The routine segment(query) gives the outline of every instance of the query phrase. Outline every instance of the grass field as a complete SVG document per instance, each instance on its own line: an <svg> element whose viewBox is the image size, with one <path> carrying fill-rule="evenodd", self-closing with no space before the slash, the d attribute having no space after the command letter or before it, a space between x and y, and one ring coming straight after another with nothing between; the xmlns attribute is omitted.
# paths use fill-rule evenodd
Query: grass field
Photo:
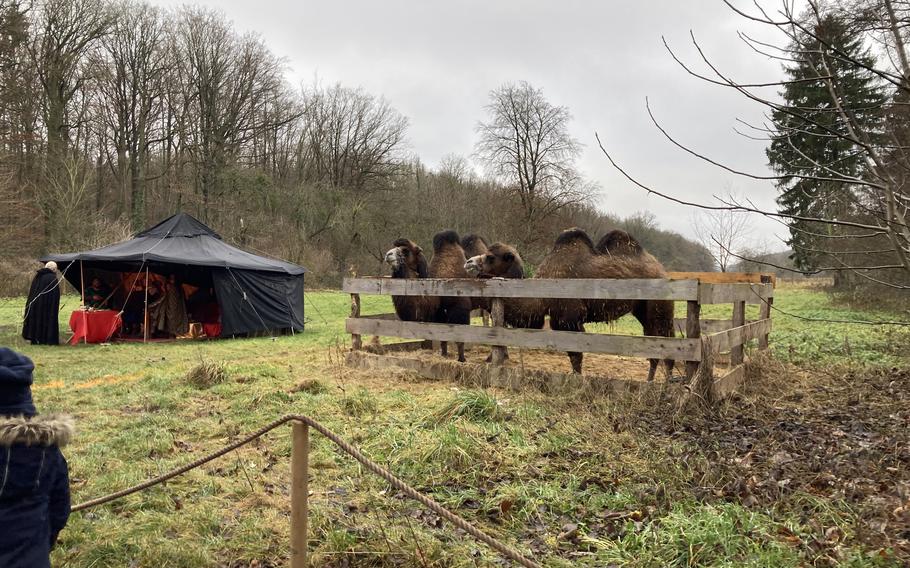
<svg viewBox="0 0 910 568"><path fill-rule="evenodd" d="M709 417L677 416L661 392L642 398L591 400L582 393L546 397L532 392L476 391L451 383L429 382L405 372L373 374L347 369L341 362L349 340L342 330L350 299L337 291L307 293L307 331L296 336L226 341L31 348L16 337L23 301L0 299L0 343L21 350L37 362L35 397L41 411L65 411L76 416L79 434L67 451L75 503L137 483L209 451L286 413L304 413L316 418L417 487L488 532L551 566L701 566L902 565L910 559L910 446L907 432L910 425L910 329L811 323L774 313L773 360L752 367L753 388ZM54 554L55 566L283 566L288 555L289 428L282 428L257 443L152 490L72 517ZM312 452L310 549L316 566L499 566L498 556L404 498L315 435ZM796 315L842 319L907 319L906 314L862 313L832 305L824 293L811 289L779 288L774 306ZM191 371L204 362L221 370L214 385L192 380ZM391 311L387 298L363 297L365 314ZM612 329L633 334L636 322L623 320ZM61 326L77 302L71 297L61 313ZM718 306L705 316L728 317Z"/></svg>

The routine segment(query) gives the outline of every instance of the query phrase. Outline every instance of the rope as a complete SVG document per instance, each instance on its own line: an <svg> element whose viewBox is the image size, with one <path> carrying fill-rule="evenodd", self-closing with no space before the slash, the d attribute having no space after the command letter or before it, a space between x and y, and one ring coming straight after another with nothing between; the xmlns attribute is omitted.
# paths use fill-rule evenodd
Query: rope
<svg viewBox="0 0 910 568"><path fill-rule="evenodd" d="M304 415L285 415L241 439L185 465L139 484L111 494L84 502L72 507L73 512L79 511L104 504L152 487L187 472L228 453L261 437L272 430L290 421L299 421L313 428L370 471L382 478L392 486L504 556L527 568L541 568L541 566L514 549L496 540L462 518L418 491L372 460L314 419Z"/></svg>

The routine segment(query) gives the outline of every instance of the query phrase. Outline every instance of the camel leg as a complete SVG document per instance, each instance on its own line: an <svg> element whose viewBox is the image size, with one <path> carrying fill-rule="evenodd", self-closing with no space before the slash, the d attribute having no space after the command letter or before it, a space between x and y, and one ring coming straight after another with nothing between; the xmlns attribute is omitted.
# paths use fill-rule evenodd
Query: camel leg
<svg viewBox="0 0 910 568"><path fill-rule="evenodd" d="M649 370L647 378L648 383L654 380L659 360L655 359L651 358L653 359L649 359Z"/></svg>
<svg viewBox="0 0 910 568"><path fill-rule="evenodd" d="M447 355L447 342L445 341L441 341L440 344L440 353L442 357L446 357Z"/></svg>
<svg viewBox="0 0 910 568"><path fill-rule="evenodd" d="M573 373L578 374L582 374L583 356L583 352L567 352L568 356L572 365Z"/></svg>
<svg viewBox="0 0 910 568"><path fill-rule="evenodd" d="M458 357L458 361L463 363L466 362L464 346L464 342L460 342L455 345L457 345Z"/></svg>
<svg viewBox="0 0 910 568"><path fill-rule="evenodd" d="M580 317L571 319L566 318L554 317L551 313L550 320L550 328L557 331L567 331L584 332L584 326ZM567 352L574 374L582 374L583 358L583 352Z"/></svg>
<svg viewBox="0 0 910 568"><path fill-rule="evenodd" d="M644 336L654 336L671 337L675 335L673 327L673 302L657 301L637 301L633 306L632 313L641 324ZM654 380L660 359L649 359L649 371L647 380L650 382ZM674 361L667 358L664 362L668 371L668 378L671 378L674 365Z"/></svg>

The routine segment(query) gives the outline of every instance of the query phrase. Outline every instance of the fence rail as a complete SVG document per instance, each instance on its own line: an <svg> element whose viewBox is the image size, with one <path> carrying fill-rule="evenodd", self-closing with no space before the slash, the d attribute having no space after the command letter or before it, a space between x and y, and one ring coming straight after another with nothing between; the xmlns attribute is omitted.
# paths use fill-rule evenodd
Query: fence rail
<svg viewBox="0 0 910 568"><path fill-rule="evenodd" d="M697 301L699 282L694 280L638 279L412 279L399 279L386 277L344 279L343 291L348 293L411 296L458 296L484 298L545 298L552 299L661 300Z"/></svg>
<svg viewBox="0 0 910 568"><path fill-rule="evenodd" d="M636 356L640 357L700 361L700 344L698 340L642 336L631 336L530 329L514 329L502 327L488 327L366 318L350 318L346 320L346 332L356 335L371 335L503 346Z"/></svg>

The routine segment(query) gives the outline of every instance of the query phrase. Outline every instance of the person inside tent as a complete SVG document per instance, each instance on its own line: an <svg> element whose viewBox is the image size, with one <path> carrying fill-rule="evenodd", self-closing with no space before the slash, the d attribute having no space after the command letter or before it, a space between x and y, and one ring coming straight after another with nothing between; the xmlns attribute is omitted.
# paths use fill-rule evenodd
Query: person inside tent
<svg viewBox="0 0 910 568"><path fill-rule="evenodd" d="M110 287L99 278L96 277L91 280L91 285L85 289L85 305L90 308L95 309L103 309L107 307L111 291Z"/></svg>
<svg viewBox="0 0 910 568"><path fill-rule="evenodd" d="M175 274L171 274L163 285L164 297L157 323L156 330L170 337L177 337L187 334L189 326L183 287L178 285Z"/></svg>
<svg viewBox="0 0 910 568"><path fill-rule="evenodd" d="M127 288L127 296L123 304L122 313L123 329L122 334L125 336L136 336L141 335L141 328L143 320L144 310L144 297L145 291L141 282L137 279L133 279L132 283Z"/></svg>
<svg viewBox="0 0 910 568"><path fill-rule="evenodd" d="M49 554L60 532L67 523L71 508L70 499L68 465L59 448L68 443L73 433L72 420L66 416L50 414L39 415L33 402L30 387L33 381L34 365L30 359L8 348L0 348L0 528L0 566L7 568L50 568Z"/></svg>
<svg viewBox="0 0 910 568"><path fill-rule="evenodd" d="M56 262L50 261L42 268L38 270L31 284L25 309L22 333L23 338L30 341L34 345L59 345L59 326L58 315L60 303L60 288Z"/></svg>

